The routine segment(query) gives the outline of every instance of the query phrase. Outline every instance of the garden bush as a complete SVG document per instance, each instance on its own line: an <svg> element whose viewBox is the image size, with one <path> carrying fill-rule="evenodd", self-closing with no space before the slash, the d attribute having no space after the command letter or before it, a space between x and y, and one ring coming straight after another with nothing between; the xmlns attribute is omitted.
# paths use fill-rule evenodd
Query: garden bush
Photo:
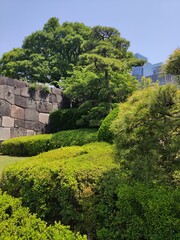
<svg viewBox="0 0 180 240"><path fill-rule="evenodd" d="M52 133L64 130L69 130L83 128L94 128L98 129L101 124L103 120L108 114L111 108L117 105L115 104L104 103L96 104L92 101L85 101L79 108L75 108L63 109L55 111L50 114L50 118L48 126L50 134L51 133Z"/></svg>
<svg viewBox="0 0 180 240"><path fill-rule="evenodd" d="M117 107L113 109L106 117L102 122L102 123L98 131L98 139L99 141L103 141L111 143L113 142L113 133L111 129L110 128L111 125L113 121L114 121L118 114L119 108L120 107Z"/></svg>
<svg viewBox="0 0 180 240"><path fill-rule="evenodd" d="M83 238L80 234L76 234L69 230L69 228L60 224L61 223L56 223L53 225L48 225L34 214L31 214L27 208L21 206L21 201L10 196L5 193L3 195L0 190L0 239L12 239L10 240L22 239L47 240L45 239L54 240L58 239L71 240L83 240L88 239L84 236Z"/></svg>
<svg viewBox="0 0 180 240"><path fill-rule="evenodd" d="M15 138L9 139L4 141L1 146L1 151L2 153L7 155L22 156L33 156L46 151L64 146L81 145L91 142L93 142L97 141L97 131L94 129L79 129L77 130L61 131L57 133L51 134L44 134L32 136L26 136Z"/></svg>
<svg viewBox="0 0 180 240"><path fill-rule="evenodd" d="M21 197L24 205L30 208L31 211L36 212L38 216L50 223L60 220L63 224L72 226L71 228L88 234L88 237L94 231L95 221L95 212L93 206L94 193L96 189L96 185L103 172L116 166L113 162L113 146L106 143L91 143L83 146L74 146L61 148L44 153L8 167L4 171L2 177L1 186L3 190L16 197Z"/></svg>
<svg viewBox="0 0 180 240"><path fill-rule="evenodd" d="M96 201L96 231L98 240L104 240L108 239L115 240L119 239L136 240L144 239L147 240L176 240L180 239L180 211L179 207L180 189L176 188L154 185L149 186L138 182L131 184L122 183L115 175L118 172L110 171L101 181L101 185Z"/></svg>
<svg viewBox="0 0 180 240"><path fill-rule="evenodd" d="M49 143L52 136L51 134L43 134L39 135L29 136L25 136L14 138L8 139L2 142L1 147L1 152L6 155L23 156L31 156L36 155L42 152L48 151L49 149Z"/></svg>
<svg viewBox="0 0 180 240"><path fill-rule="evenodd" d="M74 108L68 108L70 109L65 109L57 110L51 113L49 119L49 130L52 134L53 133L64 130L69 130L76 129L80 128L81 126L79 126L77 125L77 121L80 117L81 116L81 112L78 109ZM86 127L88 126L83 125L82 127Z"/></svg>
<svg viewBox="0 0 180 240"><path fill-rule="evenodd" d="M180 92L177 86L172 84L165 84L167 85L150 87L140 91L138 91L129 98L127 102L120 105L118 117L116 119L113 123L113 132L115 136L116 150L117 161L121 164L121 166L131 179L136 179L145 183L153 182L166 183L171 185L177 183L178 185L178 177L180 162L180 154L179 150L180 142L180 123L179 119L180 115Z"/></svg>

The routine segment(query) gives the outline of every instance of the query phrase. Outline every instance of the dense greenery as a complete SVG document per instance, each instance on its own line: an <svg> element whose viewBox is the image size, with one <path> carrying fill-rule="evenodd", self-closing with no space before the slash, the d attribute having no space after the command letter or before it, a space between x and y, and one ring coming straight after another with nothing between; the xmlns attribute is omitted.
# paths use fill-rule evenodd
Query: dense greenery
<svg viewBox="0 0 180 240"><path fill-rule="evenodd" d="M22 197L22 202L40 217L50 223L60 220L64 225L70 225L72 229L88 235L88 239L98 240L117 239L178 240L180 236L180 218L179 205L180 191L179 187L180 177L179 147L180 143L179 133L180 95L179 88L175 85L169 85L161 86L155 85L136 92L124 103L120 104L118 109L113 110L107 119L105 133L109 131L112 119L116 116L112 126L115 142L115 146L105 143L93 143L81 146L65 147L50 151L28 159L6 168L3 173L1 183L1 189L16 197ZM54 140L53 145L58 141Z"/></svg>
<svg viewBox="0 0 180 240"><path fill-rule="evenodd" d="M46 134L31 136L25 136L9 139L4 141L1 145L1 151L2 153L7 155L22 156L33 156L46 151L64 146L80 145L80 146L87 143L97 141L97 131L93 129L77 129L79 130L75 130L63 131L52 134Z"/></svg>
<svg viewBox="0 0 180 240"><path fill-rule="evenodd" d="M178 88L174 85L165 85L161 86L151 87L137 92L125 103L121 105L118 117L114 124L114 132L116 141L117 159L121 164L128 175L132 179L136 179L147 183L156 181L157 182L166 183L179 180L176 179L177 172L176 171L179 167L179 156L180 134L180 123L179 119L180 115L180 93Z"/></svg>
<svg viewBox="0 0 180 240"><path fill-rule="evenodd" d="M31 156L36 155L39 153L44 152L49 150L49 143L52 136L51 134L43 134L39 135L29 136L25 136L14 138L8 139L2 142L1 147L1 152L6 155L19 156Z"/></svg>
<svg viewBox="0 0 180 240"><path fill-rule="evenodd" d="M68 99L64 105L65 109L71 107L76 108L81 107L80 113L83 109L83 117L78 120L81 127L87 125L91 127L99 127L103 118L108 114L111 109L111 104L125 101L130 94L137 88L137 80L130 74L132 66L142 65L144 61L136 59L132 53L128 51L130 44L126 39L122 38L119 31L112 27L97 26L93 27L89 27L77 22L73 23L67 22L60 24L57 18L54 17L49 19L42 29L33 33L25 38L21 48L16 48L4 54L0 60L0 74L3 76L26 80L33 82L51 83L58 87L63 88L64 99Z"/></svg>
<svg viewBox="0 0 180 240"><path fill-rule="evenodd" d="M169 74L175 75L178 83L180 83L180 48L176 48L178 49L175 49L173 53L171 54L167 60L165 65L164 66L166 73Z"/></svg>
<svg viewBox="0 0 180 240"><path fill-rule="evenodd" d="M3 174L2 179L1 186L3 190L16 197L22 197L23 204L29 207L31 211L36 212L38 216L49 222L60 220L63 224L68 225L72 228L85 233L85 232L90 236L94 231L96 214L93 203L94 201L94 193L96 190L96 184L104 172L111 169L116 166L113 162L113 148L111 145L104 143L92 143L80 147L80 146L65 147L50 151L28 159L15 165L12 165L6 168Z"/></svg>
<svg viewBox="0 0 180 240"><path fill-rule="evenodd" d="M51 113L49 119L49 131L52 133L60 131L65 130L77 129L81 127L88 127L88 124L81 124L81 126L79 126L77 121L81 118L84 111L83 112L77 108L70 108L68 109L63 109L57 110Z"/></svg>
<svg viewBox="0 0 180 240"><path fill-rule="evenodd" d="M111 125L113 121L114 121L117 116L119 111L119 107L117 107L111 111L102 122L102 123L98 131L98 139L99 141L103 141L112 143L113 141L113 133L111 129Z"/></svg>
<svg viewBox="0 0 180 240"><path fill-rule="evenodd" d="M3 195L0 190L0 239L9 239L13 240L18 239L34 239L38 240L42 239L47 240L47 239L54 240L60 239L69 240L83 240L87 239L85 236L83 237L78 234L74 234L69 228L64 226L59 223L55 223L55 225L51 225L47 226L45 222L38 218L37 218L35 214L31 214L27 208L21 206L21 201L10 196L5 193Z"/></svg>
<svg viewBox="0 0 180 240"><path fill-rule="evenodd" d="M128 98L138 86L137 82L130 74L131 67L144 63L134 58L132 53L128 52L129 42L121 37L117 29L108 27L98 26L91 28L79 23L71 23L67 22L60 25L57 18L51 18L44 26L43 30L36 32L25 38L22 47L4 54L0 62L0 73L6 76L31 81L48 82L63 88L64 95L66 100L65 109L53 112L50 117L50 130L53 134L25 137L7 140L2 143L2 150L3 154L22 155L34 155L52 149L59 148L22 161L18 163L7 167L2 174L1 189L14 196L22 198L22 204L50 224L59 221L66 225L70 225L72 230L87 234L88 239L95 240L117 239L142 240L180 240L180 212L179 207L180 191L179 187L180 179L180 92L178 87L174 85L159 86L144 77L139 85L140 90ZM0 194L0 201L0 232L4 238L20 238L25 231L28 238L37 239L85 239L78 235L76 237L68 228L58 224L48 226L34 215L30 214L27 209L20 206L20 202L5 194ZM179 76L179 48L169 58L165 67L167 73ZM99 141L115 142L115 147L105 142L84 144L97 141L97 136ZM100 127L97 135L96 129L75 129L80 127L95 128Z"/></svg>
<svg viewBox="0 0 180 240"><path fill-rule="evenodd" d="M167 73L169 74L176 75L180 75L180 48L175 49L174 51L169 57L166 63L165 68Z"/></svg>
<svg viewBox="0 0 180 240"><path fill-rule="evenodd" d="M153 185L151 186L137 182L125 183L122 179L120 171L116 170L112 170L105 173L99 185L100 187L96 196L96 231L97 239L103 240L110 239L115 240L119 239L136 240L144 239L147 240L178 240L180 236L180 213L179 208L180 190L169 187Z"/></svg>

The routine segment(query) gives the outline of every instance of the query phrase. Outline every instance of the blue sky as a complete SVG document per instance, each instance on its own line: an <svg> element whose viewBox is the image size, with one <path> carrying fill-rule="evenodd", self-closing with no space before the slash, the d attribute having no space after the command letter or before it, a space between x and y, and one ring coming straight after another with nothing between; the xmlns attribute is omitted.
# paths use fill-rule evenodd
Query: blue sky
<svg viewBox="0 0 180 240"><path fill-rule="evenodd" d="M36 30L40 30L50 17L58 17L61 24L66 21L73 22L81 22L88 26L94 26L98 25L114 27L118 29L123 37L131 42L131 46L129 50L134 53L138 52L147 57L151 63L164 62L176 47L180 47L180 33L179 29L180 21L180 0L28 0L0 0L0 7L1 11L0 16L0 58L4 52L6 52L16 47L21 47L24 38Z"/></svg>

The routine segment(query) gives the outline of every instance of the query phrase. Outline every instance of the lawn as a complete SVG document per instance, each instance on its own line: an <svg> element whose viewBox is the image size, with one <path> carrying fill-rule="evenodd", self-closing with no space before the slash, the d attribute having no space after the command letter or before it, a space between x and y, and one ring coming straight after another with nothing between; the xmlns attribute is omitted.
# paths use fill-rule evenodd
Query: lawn
<svg viewBox="0 0 180 240"><path fill-rule="evenodd" d="M5 155L1 155L0 153L0 178L4 168L9 165L13 163L15 163L20 161L24 159L24 157L14 157Z"/></svg>

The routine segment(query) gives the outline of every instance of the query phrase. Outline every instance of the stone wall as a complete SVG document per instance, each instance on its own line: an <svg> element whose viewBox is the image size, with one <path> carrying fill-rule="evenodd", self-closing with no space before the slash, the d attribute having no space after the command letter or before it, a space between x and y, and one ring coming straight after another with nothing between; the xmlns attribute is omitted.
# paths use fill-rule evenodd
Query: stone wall
<svg viewBox="0 0 180 240"><path fill-rule="evenodd" d="M33 135L44 132L49 119L49 115L52 111L60 108L62 101L62 93L60 89L54 88L49 88L49 93L44 93L42 86L40 86L35 90L30 89L28 83L26 82L3 77L0 77L0 141L10 138L20 136Z"/></svg>

